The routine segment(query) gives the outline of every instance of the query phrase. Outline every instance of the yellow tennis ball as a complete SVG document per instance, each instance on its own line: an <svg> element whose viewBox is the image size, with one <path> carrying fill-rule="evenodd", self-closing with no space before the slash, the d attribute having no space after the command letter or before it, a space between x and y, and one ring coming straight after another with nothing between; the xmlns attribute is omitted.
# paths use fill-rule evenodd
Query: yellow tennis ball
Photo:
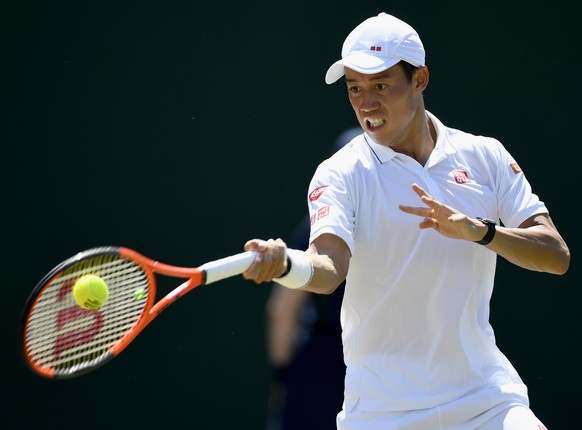
<svg viewBox="0 0 582 430"><path fill-rule="evenodd" d="M73 295L77 304L81 307L86 309L93 310L100 308L107 300L109 293L107 285L103 280L103 279L96 275L84 275L76 281L73 287Z"/></svg>

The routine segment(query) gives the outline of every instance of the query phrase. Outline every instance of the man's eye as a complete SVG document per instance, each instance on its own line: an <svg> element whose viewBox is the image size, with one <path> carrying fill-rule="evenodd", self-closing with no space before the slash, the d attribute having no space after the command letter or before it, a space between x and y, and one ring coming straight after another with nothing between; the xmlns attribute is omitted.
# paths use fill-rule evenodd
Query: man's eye
<svg viewBox="0 0 582 430"><path fill-rule="evenodd" d="M386 88L387 86L386 84L380 83L381 84L377 84L376 87L378 90L382 90Z"/></svg>
<svg viewBox="0 0 582 430"><path fill-rule="evenodd" d="M349 90L352 93L357 93L361 90L357 87L350 87Z"/></svg>

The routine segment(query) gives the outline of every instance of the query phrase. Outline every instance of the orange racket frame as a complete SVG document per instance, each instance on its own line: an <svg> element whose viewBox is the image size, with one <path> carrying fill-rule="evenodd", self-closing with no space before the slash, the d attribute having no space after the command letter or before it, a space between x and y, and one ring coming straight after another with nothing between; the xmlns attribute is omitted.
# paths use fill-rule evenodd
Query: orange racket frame
<svg viewBox="0 0 582 430"><path fill-rule="evenodd" d="M95 369L121 353L149 323L171 304L194 288L243 273L252 265L256 254L249 251L206 263L199 267L182 267L165 264L147 257L129 248L108 246L90 249L79 253L56 266L37 285L27 300L22 316L19 334L20 349L28 366L38 375L52 379L63 379L82 375ZM72 287L77 279L86 274L96 274L105 280L109 289L109 299L98 310L87 310L78 306L72 296ZM156 302L156 274L185 279L187 280Z"/></svg>

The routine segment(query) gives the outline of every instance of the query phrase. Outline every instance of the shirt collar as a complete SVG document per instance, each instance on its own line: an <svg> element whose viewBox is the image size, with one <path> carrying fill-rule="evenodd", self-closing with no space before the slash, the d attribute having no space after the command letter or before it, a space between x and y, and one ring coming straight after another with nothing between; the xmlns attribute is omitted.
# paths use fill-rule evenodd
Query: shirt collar
<svg viewBox="0 0 582 430"><path fill-rule="evenodd" d="M446 128L440 120L430 112L426 111L428 117L434 126L436 131L437 139L434 149L427 164L429 167L447 156L458 151L450 144L447 138ZM364 133L364 137L366 142L380 163L383 164L389 161L400 154L389 147L375 143L367 133Z"/></svg>

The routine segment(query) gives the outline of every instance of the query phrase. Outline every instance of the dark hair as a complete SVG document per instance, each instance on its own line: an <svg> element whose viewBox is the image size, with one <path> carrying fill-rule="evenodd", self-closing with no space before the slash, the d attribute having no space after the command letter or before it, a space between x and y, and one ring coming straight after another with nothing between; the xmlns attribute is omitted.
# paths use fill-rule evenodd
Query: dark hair
<svg viewBox="0 0 582 430"><path fill-rule="evenodd" d="M413 65L405 61L401 60L398 64L401 66L408 81L410 83L412 82L412 78L414 74L419 67Z"/></svg>

